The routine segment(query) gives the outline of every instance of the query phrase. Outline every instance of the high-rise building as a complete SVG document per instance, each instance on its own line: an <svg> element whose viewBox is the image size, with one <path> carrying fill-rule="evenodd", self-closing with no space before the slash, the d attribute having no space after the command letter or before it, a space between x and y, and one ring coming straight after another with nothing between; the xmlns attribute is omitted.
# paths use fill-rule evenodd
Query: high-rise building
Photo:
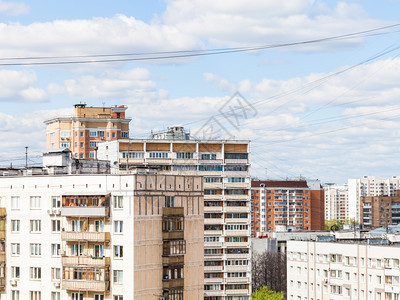
<svg viewBox="0 0 400 300"><path fill-rule="evenodd" d="M396 225L400 224L400 191L395 191L393 196L383 196L361 197L360 202L360 216L361 224L366 228L374 228L391 225Z"/></svg>
<svg viewBox="0 0 400 300"><path fill-rule="evenodd" d="M393 196L395 190L400 189L400 176L394 176L391 178L384 179L371 176L364 176L363 178L355 179L348 179L348 203L349 205L348 216L350 219L354 219L359 222L361 221L360 214L360 198L370 196Z"/></svg>
<svg viewBox="0 0 400 300"><path fill-rule="evenodd" d="M257 236L257 233L272 231L289 231L316 230L324 230L324 191L318 181L310 180L311 181L301 180L256 180L251 182L252 188L252 236Z"/></svg>
<svg viewBox="0 0 400 300"><path fill-rule="evenodd" d="M73 117L58 117L51 119L45 121L46 127L46 147L51 150L56 149L63 149L67 148L72 151L74 158L85 159L94 159L96 156L97 144L102 141L106 141L129 137L129 125L130 119L125 117L126 106L104 107L87 107L86 104L76 104Z"/></svg>
<svg viewBox="0 0 400 300"><path fill-rule="evenodd" d="M303 299L372 299L376 300L399 299L400 253L398 246L394 245L383 244L384 240L379 239L336 242L332 236L331 243L327 236L325 241L287 241L287 299L292 300Z"/></svg>
<svg viewBox="0 0 400 300"><path fill-rule="evenodd" d="M34 176L0 177L0 287L1 299L58 300L103 300L204 299L204 264L203 257L204 245L203 178L198 176L182 176L151 174L98 174L74 175L70 174Z"/></svg>
<svg viewBox="0 0 400 300"><path fill-rule="evenodd" d="M174 127L164 133L153 134L153 138L141 140L131 139L112 141L99 144L98 154L100 159L108 159L116 172L125 172L133 168L155 168L159 174L184 175L199 175L204 177L204 300L246 300L250 298L251 269L250 262L250 161L249 157L250 149L250 141L224 140L191 140L181 127Z"/></svg>
<svg viewBox="0 0 400 300"><path fill-rule="evenodd" d="M323 184L325 199L325 220L330 220L337 219L335 220L345 221L348 217L348 188L347 184L343 185L331 184Z"/></svg>

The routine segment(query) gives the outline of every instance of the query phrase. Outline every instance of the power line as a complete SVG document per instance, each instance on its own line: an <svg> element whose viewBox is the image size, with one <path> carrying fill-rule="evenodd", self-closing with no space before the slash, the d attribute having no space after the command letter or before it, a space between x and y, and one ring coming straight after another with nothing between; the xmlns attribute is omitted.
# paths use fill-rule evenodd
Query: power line
<svg viewBox="0 0 400 300"><path fill-rule="evenodd" d="M400 23L390 25L352 33L328 37L316 39L297 42L274 44L250 47L223 48L219 48L200 50L186 50L174 51L154 52L132 53L110 54L85 55L63 56L48 56L26 57L20 57L0 58L1 61L30 60L70 59L71 60L56 61L22 62L0 63L0 66L20 66L43 65L55 65L76 64L99 63L125 62L130 61L162 60L166 59L185 58L203 56L216 55L234 53L256 51L278 48L312 44L337 40L357 38L380 34L390 34L399 31L390 31L378 33L380 31L395 28L400 26ZM78 58L92 58L88 60L72 60ZM127 57L129 58L120 58L110 59L113 57ZM129 56L144 56L142 57L128 57ZM105 58L103 59L96 59L98 58Z"/></svg>

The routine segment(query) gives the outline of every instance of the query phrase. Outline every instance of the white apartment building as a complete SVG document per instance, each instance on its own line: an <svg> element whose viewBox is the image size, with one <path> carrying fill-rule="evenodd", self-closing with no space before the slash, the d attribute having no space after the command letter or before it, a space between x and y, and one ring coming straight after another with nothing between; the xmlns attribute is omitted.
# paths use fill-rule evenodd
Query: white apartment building
<svg viewBox="0 0 400 300"><path fill-rule="evenodd" d="M0 177L0 214L6 215L5 234L1 234L2 225L0 229L0 238L5 237L5 249L0 249L0 257L5 254L5 262L0 269L0 299L15 300L96 300L171 299L175 300L190 299L203 299L203 198L202 178L194 176L139 175L131 174L116 174L64 175L55 175Z"/></svg>
<svg viewBox="0 0 400 300"><path fill-rule="evenodd" d="M160 174L204 176L204 300L249 300L251 293L251 264L250 233L251 217L250 192L251 188L250 171L250 142L242 140L191 140L181 127L173 127L165 134L155 134L152 139L122 139L98 144L98 158L110 161L113 172L123 172L128 171L132 168L154 168Z"/></svg>
<svg viewBox="0 0 400 300"><path fill-rule="evenodd" d="M373 245L358 241L337 242L287 241L287 300L296 300L354 299L363 300L398 300L400 289L400 270L399 266L400 256L400 247L392 245Z"/></svg>
<svg viewBox="0 0 400 300"><path fill-rule="evenodd" d="M331 184L324 184L323 186L325 193L325 220L331 220L335 219L343 221L348 217L348 211L349 207L348 198L348 188L347 184L343 185Z"/></svg>
<svg viewBox="0 0 400 300"><path fill-rule="evenodd" d="M348 179L348 217L355 220L359 222L360 220L360 197L371 196L380 196L384 195L393 196L393 191L400 188L400 176L394 176L391 178L382 179L384 178L377 178L373 176L364 176L363 178L353 179Z"/></svg>

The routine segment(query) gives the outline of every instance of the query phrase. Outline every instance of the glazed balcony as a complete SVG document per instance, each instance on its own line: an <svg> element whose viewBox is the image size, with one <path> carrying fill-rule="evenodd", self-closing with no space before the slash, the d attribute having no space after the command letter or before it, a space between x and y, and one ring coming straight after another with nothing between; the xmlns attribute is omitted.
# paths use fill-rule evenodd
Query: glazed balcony
<svg viewBox="0 0 400 300"><path fill-rule="evenodd" d="M184 287L184 279L182 278L178 278L180 279L163 279L163 288L166 289L172 289L182 287Z"/></svg>
<svg viewBox="0 0 400 300"><path fill-rule="evenodd" d="M6 216L6 208L0 208L0 218L2 218Z"/></svg>
<svg viewBox="0 0 400 300"><path fill-rule="evenodd" d="M108 281L97 281L75 280L64 280L63 278L62 283L62 289L66 290L77 291L101 292L109 291L110 286L110 282Z"/></svg>
<svg viewBox="0 0 400 300"><path fill-rule="evenodd" d="M0 230L0 240L4 240L6 235L6 234L5 230Z"/></svg>
<svg viewBox="0 0 400 300"><path fill-rule="evenodd" d="M61 215L65 217L109 217L110 208L110 194L105 195L63 195L62 200Z"/></svg>
<svg viewBox="0 0 400 300"><path fill-rule="evenodd" d="M62 259L62 265L65 266L79 266L83 265L93 267L103 267L110 266L110 257L95 258L90 256L63 256Z"/></svg>
<svg viewBox="0 0 400 300"><path fill-rule="evenodd" d="M61 237L62 241L71 242L77 241L88 242L98 242L102 243L111 241L110 240L110 232L90 232L84 231L80 232L74 231L62 231L61 233Z"/></svg>

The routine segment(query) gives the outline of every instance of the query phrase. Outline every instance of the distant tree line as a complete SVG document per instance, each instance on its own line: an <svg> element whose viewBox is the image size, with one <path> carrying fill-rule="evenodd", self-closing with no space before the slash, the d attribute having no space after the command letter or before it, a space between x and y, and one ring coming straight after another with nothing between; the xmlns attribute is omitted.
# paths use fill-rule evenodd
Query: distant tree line
<svg viewBox="0 0 400 300"><path fill-rule="evenodd" d="M261 254L254 253L252 261L252 287L253 291L259 290L261 288L267 286L270 291L281 292L286 296L287 280L287 273L286 260L286 254L265 251Z"/></svg>

